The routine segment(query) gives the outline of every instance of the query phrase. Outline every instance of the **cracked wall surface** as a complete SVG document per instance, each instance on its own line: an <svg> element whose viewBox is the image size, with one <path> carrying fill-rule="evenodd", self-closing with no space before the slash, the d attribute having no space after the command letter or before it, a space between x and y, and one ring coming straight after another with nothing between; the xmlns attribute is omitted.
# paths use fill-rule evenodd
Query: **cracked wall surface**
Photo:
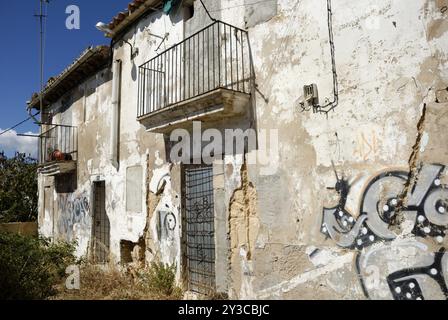
<svg viewBox="0 0 448 320"><path fill-rule="evenodd" d="M229 235L230 241L230 259L229 272L231 276L231 285L232 291L241 286L241 292L245 295L251 295L251 280L253 276L252 264L253 258L253 252L258 235L259 223L256 206L257 200L257 195L255 187L249 180L247 169L247 165L243 164L241 171L241 186L235 190L230 200L229 225L230 231ZM237 291L232 293L230 297L239 297L240 293Z"/></svg>

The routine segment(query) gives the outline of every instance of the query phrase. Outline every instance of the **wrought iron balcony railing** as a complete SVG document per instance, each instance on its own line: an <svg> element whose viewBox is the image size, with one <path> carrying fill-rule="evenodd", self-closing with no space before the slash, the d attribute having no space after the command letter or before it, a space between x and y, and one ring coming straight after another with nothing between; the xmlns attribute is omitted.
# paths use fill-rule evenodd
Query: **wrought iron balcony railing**
<svg viewBox="0 0 448 320"><path fill-rule="evenodd" d="M253 71L248 32L221 21L216 21L140 66L139 75L138 118L142 117L160 110L219 89L223 89L250 94L253 77Z"/></svg>
<svg viewBox="0 0 448 320"><path fill-rule="evenodd" d="M39 147L40 159L40 164L44 164L61 161L77 161L78 151L78 132L76 127L60 125L51 125L50 129L40 135L40 143Z"/></svg>

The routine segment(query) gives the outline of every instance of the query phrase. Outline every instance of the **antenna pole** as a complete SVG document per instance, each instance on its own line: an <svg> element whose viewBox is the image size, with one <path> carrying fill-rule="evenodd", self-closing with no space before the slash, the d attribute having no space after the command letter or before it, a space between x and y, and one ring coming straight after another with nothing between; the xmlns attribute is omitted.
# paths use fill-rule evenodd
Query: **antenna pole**
<svg viewBox="0 0 448 320"><path fill-rule="evenodd" d="M44 18L45 20L46 16L44 13L44 2L47 3L49 2L46 0L40 0L40 10L39 14L34 16L39 17L40 33L40 90L39 97L40 103L41 125L43 122L43 98L44 76Z"/></svg>
<svg viewBox="0 0 448 320"><path fill-rule="evenodd" d="M44 12L44 3L48 3L50 0L40 0L40 9L39 14L36 14L35 17L39 18L40 34L40 90L39 94L40 112L40 132L42 135L43 131L44 114L43 111L43 99L44 77L44 20L46 16ZM43 153L41 144L39 144L39 159L42 159L42 155Z"/></svg>
<svg viewBox="0 0 448 320"><path fill-rule="evenodd" d="M39 16L40 28L40 106L41 118L41 122L43 122L43 93L44 71L44 56L43 58L44 50L43 45L44 39L44 35L43 22L44 18L43 9L43 1L45 0L40 0L40 12Z"/></svg>

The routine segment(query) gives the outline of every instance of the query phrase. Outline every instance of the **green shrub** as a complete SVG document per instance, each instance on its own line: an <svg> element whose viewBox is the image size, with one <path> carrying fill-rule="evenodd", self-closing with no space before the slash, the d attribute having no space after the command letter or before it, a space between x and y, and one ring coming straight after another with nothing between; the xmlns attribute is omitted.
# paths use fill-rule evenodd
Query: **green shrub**
<svg viewBox="0 0 448 320"><path fill-rule="evenodd" d="M53 290L54 285L59 282L64 275L66 267L75 262L74 252L75 248L75 244L57 243L51 243L46 239L28 237L0 232L0 300L24 300L45 299L56 293Z"/></svg>
<svg viewBox="0 0 448 320"><path fill-rule="evenodd" d="M37 160L17 152L13 159L6 157L4 153L0 151L0 223L19 222L29 222L37 220L38 195L37 172Z"/></svg>
<svg viewBox="0 0 448 320"><path fill-rule="evenodd" d="M164 295L169 296L173 294L176 290L175 281L176 265L174 264L170 266L160 262L153 262L150 269L148 271L145 276L147 285L148 285L149 289L155 293Z"/></svg>

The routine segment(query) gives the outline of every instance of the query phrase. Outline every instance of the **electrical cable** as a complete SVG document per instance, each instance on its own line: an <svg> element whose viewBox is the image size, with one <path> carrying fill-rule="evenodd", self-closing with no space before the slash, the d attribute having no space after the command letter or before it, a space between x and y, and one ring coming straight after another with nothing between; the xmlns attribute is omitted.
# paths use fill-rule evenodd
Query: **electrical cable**
<svg viewBox="0 0 448 320"><path fill-rule="evenodd" d="M200 0L200 1L208 16L213 22L216 22L217 20L211 16L210 12L209 11L202 0Z"/></svg>
<svg viewBox="0 0 448 320"><path fill-rule="evenodd" d="M329 35L329 39L331 55L332 68L333 80L333 92L334 96L333 101L328 102L322 106L318 105L312 107L316 113L323 113L327 115L331 111L335 109L338 106L339 100L338 75L337 72L335 54L335 50L334 41L332 11L331 0L327 0L328 24Z"/></svg>
<svg viewBox="0 0 448 320"><path fill-rule="evenodd" d="M33 117L37 116L40 112L36 113L35 115L31 116L15 125L8 129L0 133L0 137L1 136L15 129L25 123L32 119L33 119Z"/></svg>

